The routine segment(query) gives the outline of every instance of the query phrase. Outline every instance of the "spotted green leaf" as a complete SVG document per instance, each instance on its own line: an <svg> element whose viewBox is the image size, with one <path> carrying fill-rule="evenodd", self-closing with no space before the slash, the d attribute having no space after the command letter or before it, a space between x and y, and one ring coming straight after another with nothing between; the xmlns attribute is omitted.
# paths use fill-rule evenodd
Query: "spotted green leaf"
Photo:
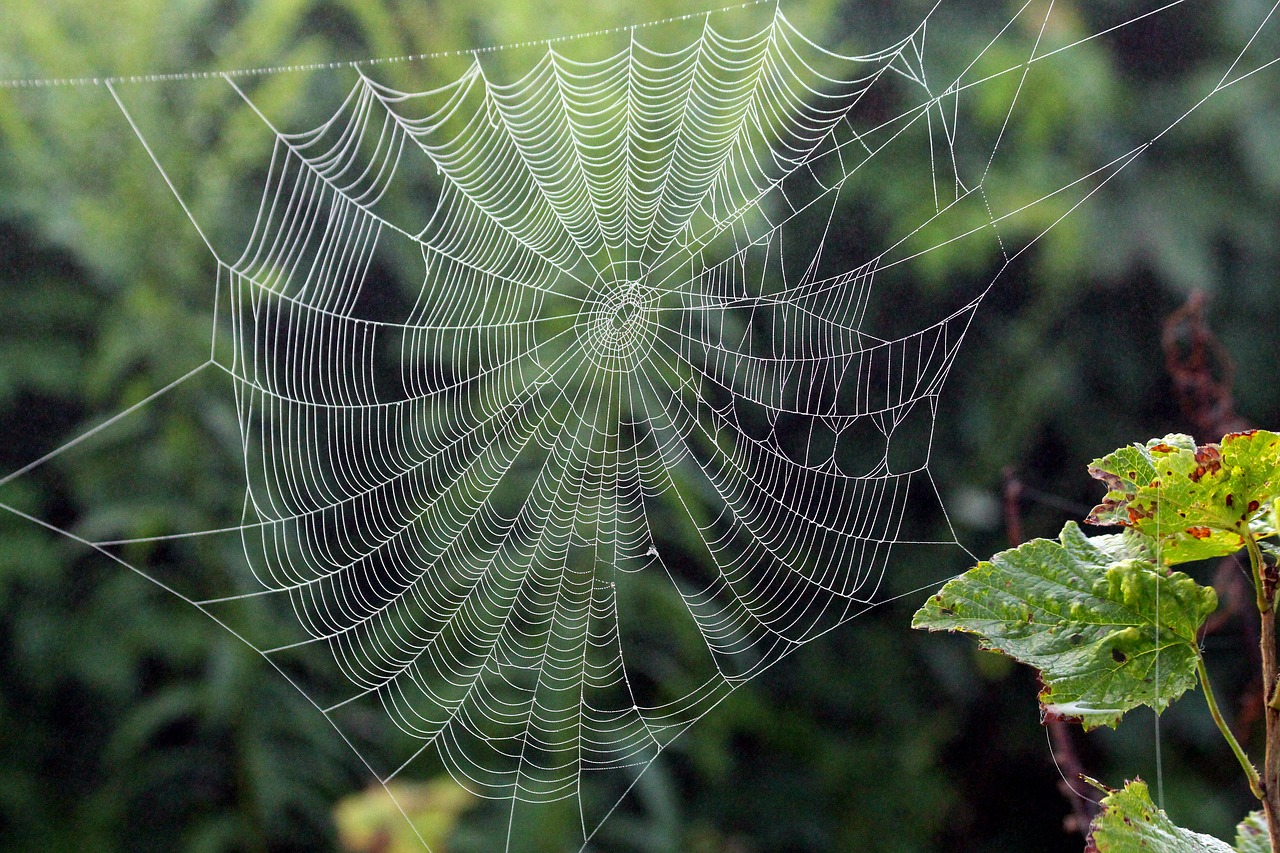
<svg viewBox="0 0 1280 853"><path fill-rule="evenodd" d="M1276 533L1272 505L1280 489L1280 435L1268 431L1256 430L1226 435L1220 444L1196 445L1188 435L1173 435L1120 449L1090 464L1089 472L1108 486L1108 493L1087 519L1092 524L1127 526L1160 541L1163 562L1172 564L1227 555L1241 549L1245 532L1267 537Z"/></svg>
<svg viewBox="0 0 1280 853"><path fill-rule="evenodd" d="M1271 845L1263 812L1254 811L1238 825L1235 845L1238 853L1272 853Z"/></svg>
<svg viewBox="0 0 1280 853"><path fill-rule="evenodd" d="M1141 781L1130 781L1120 790L1111 792L1102 801L1103 809L1093 821L1085 853L1189 853L1251 853L1251 848L1234 848L1219 839L1178 827L1151 800L1147 785Z"/></svg>
<svg viewBox="0 0 1280 853"><path fill-rule="evenodd" d="M1038 539L998 554L945 585L914 616L913 627L977 634L983 648L999 651L1039 669L1045 686L1039 697L1045 714L1080 721L1087 728L1116 724L1125 712L1144 704L1161 710L1196 683L1196 633L1217 604L1215 592L1180 572L1166 573L1147 560L1125 556L1130 545L1111 537L1098 537L1103 547L1084 535L1075 523L1065 525L1059 541ZM1159 653L1159 684L1155 678L1156 649Z"/></svg>

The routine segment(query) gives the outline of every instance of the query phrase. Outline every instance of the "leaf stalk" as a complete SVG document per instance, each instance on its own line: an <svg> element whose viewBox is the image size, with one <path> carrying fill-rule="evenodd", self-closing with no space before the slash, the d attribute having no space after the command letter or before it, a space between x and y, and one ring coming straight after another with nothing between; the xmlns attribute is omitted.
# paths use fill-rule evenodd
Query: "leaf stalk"
<svg viewBox="0 0 1280 853"><path fill-rule="evenodd" d="M1243 536L1257 592L1261 626L1260 645L1262 668L1265 733L1265 754L1262 778L1264 812L1273 851L1280 853L1280 708L1276 704L1276 689L1280 676L1280 663L1277 659L1276 616L1274 609L1275 589L1273 583L1268 579L1260 548L1253 533L1247 529Z"/></svg>
<svg viewBox="0 0 1280 853"><path fill-rule="evenodd" d="M1260 549L1254 536L1250 532L1246 531L1243 537L1250 560L1250 564L1257 597L1257 605L1260 613L1266 614L1273 610L1275 591L1267 581L1264 571L1264 563Z"/></svg>
<svg viewBox="0 0 1280 853"><path fill-rule="evenodd" d="M1265 794L1260 775L1246 754L1224 719L1212 690L1202 655L1196 650L1196 669L1210 713L1215 723L1245 772L1251 790L1258 799L1265 802Z"/></svg>

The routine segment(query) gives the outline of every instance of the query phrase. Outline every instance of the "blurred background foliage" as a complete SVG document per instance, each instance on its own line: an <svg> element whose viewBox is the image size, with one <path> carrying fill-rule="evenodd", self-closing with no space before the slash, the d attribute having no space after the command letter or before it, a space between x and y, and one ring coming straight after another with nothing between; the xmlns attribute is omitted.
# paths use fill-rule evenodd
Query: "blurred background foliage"
<svg viewBox="0 0 1280 853"><path fill-rule="evenodd" d="M1083 466L1116 445L1198 427L1179 405L1161 353L1162 321L1196 290L1209 295L1208 320L1233 360L1235 408L1248 423L1280 426L1276 276L1280 269L1280 83L1274 68L1217 95L1031 248L996 285L973 325L945 393L930 459L960 541L980 557L1006 545L1001 479L1009 468L1023 485L1020 518L1026 536L1051 535L1098 497ZM17 851L405 850L380 788L323 718L259 657L192 608L102 556L11 513L0 513L0 848ZM805 647L730 697L667 751L593 843L595 850L748 853L752 851L1064 851L1081 849L1034 703L1033 677L961 640L909 632L918 594L880 608ZM105 90L85 87L0 90L0 473L17 469L182 375L207 357L212 262ZM271 0L140 0L100 5L68 0L11 0L0 28L0 79L95 76L323 62L523 41L708 9L686 0L609 0L588 4L500 0ZM1070 50L1029 75L989 187L1003 205L1029 189L1059 187L1154 136L1213 87L1267 10L1262 0L1195 0ZM202 529L235 512L242 497L237 419L225 387L201 380L182 385L87 445L2 486L0 501L85 537ZM234 240L251 223L264 166L260 123L226 87L131 87L128 104L152 133L169 176L216 239ZM1249 805L1248 793L1195 701L1171 711L1161 724L1164 802L1180 824L1224 834ZM847 253L912 227L929 214L927 148L888 156L852 194L828 251ZM402 800L441 850L501 850L506 816L435 779L410 781ZM994 260L961 244L930 254L876 307L881 321L939 315L938 306L991 280ZM788 16L821 43L855 52L888 43L932 3L784 2ZM1138 715L1119 731L1075 738L1083 768L1107 782L1157 774L1152 719ZM927 41L944 67L976 56L991 22L1009 20L1016 6L973 1L946 3ZM1247 628L1227 617L1206 640L1211 665L1256 750L1261 726L1249 726ZM1156 4L1058 0L1048 37L1064 44L1132 17ZM315 122L315 77L284 73L255 80L255 99L291 125ZM225 558L213 547L151 545L121 553L139 566L216 579ZM885 594L904 592L967 568L959 550L903 554L893 562ZM528 851L568 851L578 816L570 808L522 831ZM1022 27L983 61L1002 68L1028 56L1037 28ZM1072 201L1021 218L1005 236L1018 246L1061 217ZM971 106L980 124L998 128L1010 93L992 85ZM924 536L947 536L943 517L926 511L910 522ZM1260 40L1241 70L1278 55L1274 33ZM377 743L386 721L370 720L358 748Z"/></svg>

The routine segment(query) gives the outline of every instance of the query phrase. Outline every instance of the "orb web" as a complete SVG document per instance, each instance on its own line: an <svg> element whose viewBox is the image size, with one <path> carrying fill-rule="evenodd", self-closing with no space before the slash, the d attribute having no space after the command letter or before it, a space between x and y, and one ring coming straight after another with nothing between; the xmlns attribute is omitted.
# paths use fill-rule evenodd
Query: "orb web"
<svg viewBox="0 0 1280 853"><path fill-rule="evenodd" d="M630 30L617 53L583 62L553 44L511 83L492 81L479 58L456 80L429 91L400 91L359 72L340 108L319 128L278 135L253 234L239 259L221 266L234 357L222 367L234 378L246 448L245 556L265 595L287 597L310 643L325 643L356 691L324 710L373 699L409 737L411 749L383 780L430 753L476 795L537 803L578 796L584 775L641 766L735 685L873 601L916 470L890 470L887 451L897 421L934 402L969 310L895 341L869 337L854 316L873 284L875 263L831 277L787 263L784 231L807 207L826 218L844 177L816 165L845 158L850 175L868 154L854 125L855 107L904 50L848 58L818 48L775 11L761 28L729 37L710 14L689 43L661 52ZM676 692L638 684L628 656L641 641L626 603L650 576L663 577L702 648L673 662L688 688ZM422 253L422 287L411 310L395 321L371 321L358 311L374 254L395 241ZM439 198L420 223L391 220L378 208L384 193L414 167L439 177ZM844 471L835 446L854 420L873 420L885 446L867 471ZM818 422L832 440L787 454L774 430L748 435L783 415Z"/></svg>
<svg viewBox="0 0 1280 853"><path fill-rule="evenodd" d="M385 714L404 737L361 754L381 783L438 764L474 794L523 808L572 799L579 812L584 846L657 754L726 695L803 644L875 606L912 494L936 495L927 464L939 393L985 289L883 338L866 316L885 280L930 251L963 239L997 260L998 278L1017 254L1000 239L1001 224L1062 193L1078 204L1142 153L1150 141L1020 207L992 208L988 177L1022 85L1008 95L1003 121L965 150L961 101L998 78L1024 79L1032 64L1079 43L1033 52L995 70L977 64L1015 22L1043 35L1053 4L1027 4L958 75L937 86L926 69L929 14L900 41L866 55L842 55L807 38L776 5L755 4L574 39L524 45L520 59L501 66L477 51L461 73L439 78L431 57L414 58L419 87L392 85L379 63L348 63L333 70L344 91L325 121L301 131L277 127L242 74L221 76L271 136L257 217L237 254L205 240L216 263L214 340L209 360L174 384L202 372L220 372L234 397L243 449L243 516L225 529L171 534L239 538L244 565L222 596L183 596L244 638L297 685L354 745L358 714ZM853 269L831 269L825 259L843 201L867 171L908 145L924 146L932 204L916 229L865 249ZM282 662L302 646L324 646L343 677L342 691L316 688ZM403 304L387 298L386 257L415 259L419 284ZM293 635L255 635L254 607L289 611ZM119 90L140 80L104 82L163 175L165 171ZM117 559L118 540L88 543Z"/></svg>

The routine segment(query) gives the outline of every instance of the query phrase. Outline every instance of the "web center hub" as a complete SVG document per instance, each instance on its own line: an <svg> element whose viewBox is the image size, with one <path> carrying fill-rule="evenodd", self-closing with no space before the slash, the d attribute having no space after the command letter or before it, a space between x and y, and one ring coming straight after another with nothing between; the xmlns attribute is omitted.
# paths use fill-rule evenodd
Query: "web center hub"
<svg viewBox="0 0 1280 853"><path fill-rule="evenodd" d="M656 296L652 288L640 282L628 281L619 283L603 292L584 313L586 346L593 360L604 368L617 370L629 370L648 354L657 332Z"/></svg>

